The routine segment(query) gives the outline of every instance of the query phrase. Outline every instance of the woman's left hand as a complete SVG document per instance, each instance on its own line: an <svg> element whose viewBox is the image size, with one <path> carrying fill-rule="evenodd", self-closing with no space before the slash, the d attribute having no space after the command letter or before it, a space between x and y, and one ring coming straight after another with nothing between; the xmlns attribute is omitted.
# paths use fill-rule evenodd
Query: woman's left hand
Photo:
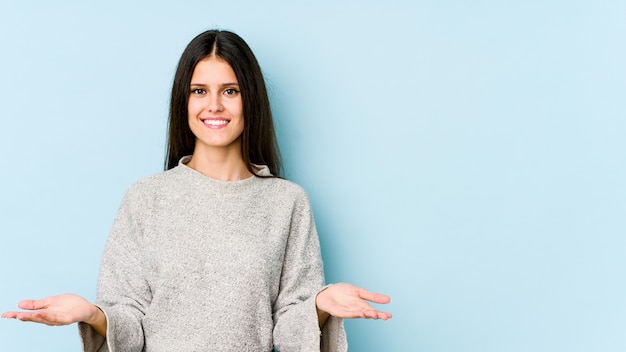
<svg viewBox="0 0 626 352"><path fill-rule="evenodd" d="M360 318L381 319L386 320L392 317L391 313L379 311L368 303L369 302L380 304L385 304L391 302L391 298L385 295L371 292L359 287L346 283L339 283L328 286L325 290L318 293L316 300L320 322L325 321L324 313L340 318Z"/></svg>

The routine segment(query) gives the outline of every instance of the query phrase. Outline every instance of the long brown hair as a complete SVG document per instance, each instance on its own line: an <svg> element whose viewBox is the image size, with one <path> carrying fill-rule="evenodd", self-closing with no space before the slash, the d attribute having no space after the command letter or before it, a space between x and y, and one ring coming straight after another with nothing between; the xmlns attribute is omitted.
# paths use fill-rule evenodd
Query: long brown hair
<svg viewBox="0 0 626 352"><path fill-rule="evenodd" d="M196 139L189 127L188 118L188 105L191 77L198 62L211 55L224 59L232 68L238 81L242 97L244 125L242 136L241 151L243 159L249 171L257 176L252 164L267 165L273 176L280 177L282 169L281 160L275 133L269 100L263 76L259 65L252 51L242 38L236 34L228 31L210 30L197 35L188 45L181 56L175 75L171 95L168 127L167 150L165 161L165 170L171 169L176 166L182 157L193 153Z"/></svg>

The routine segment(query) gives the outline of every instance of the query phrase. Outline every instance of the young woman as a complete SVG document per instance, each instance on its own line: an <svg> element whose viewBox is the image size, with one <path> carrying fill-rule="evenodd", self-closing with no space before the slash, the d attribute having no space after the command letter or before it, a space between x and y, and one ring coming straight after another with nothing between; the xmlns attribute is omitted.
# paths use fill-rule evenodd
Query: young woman
<svg viewBox="0 0 626 352"><path fill-rule="evenodd" d="M109 236L102 259L96 305L76 295L69 294L19 302L18 307L28 311L3 313L2 317L53 325L78 324L85 351L272 351L345 351L347 347L342 318L390 319L391 315L371 307L368 302L388 303L391 298L345 283L324 286L323 270L318 239L307 195L302 188L280 177L281 167L268 98L261 70L251 50L241 38L232 32L211 30L203 33L192 40L182 55L175 75L170 104L168 145L165 172L145 178L130 187L123 200Z"/></svg>

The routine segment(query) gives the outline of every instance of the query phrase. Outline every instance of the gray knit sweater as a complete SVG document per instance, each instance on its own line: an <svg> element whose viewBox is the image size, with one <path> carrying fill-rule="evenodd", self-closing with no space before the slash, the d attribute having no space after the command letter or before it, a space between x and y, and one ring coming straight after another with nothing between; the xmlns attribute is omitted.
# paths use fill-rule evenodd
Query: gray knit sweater
<svg viewBox="0 0 626 352"><path fill-rule="evenodd" d="M177 167L163 173L145 178L130 187L122 202L107 242L101 264L96 304L104 311L108 321L107 338L103 338L86 324L78 324L85 351L136 352L237 351L314 351L333 351L347 351L347 343L342 319L330 317L321 333L318 327L315 297L324 285L323 270L318 239L307 195L301 187L283 179L253 177L239 181L221 181L210 178L186 166L184 158ZM260 173L269 175L268 168L263 168Z"/></svg>

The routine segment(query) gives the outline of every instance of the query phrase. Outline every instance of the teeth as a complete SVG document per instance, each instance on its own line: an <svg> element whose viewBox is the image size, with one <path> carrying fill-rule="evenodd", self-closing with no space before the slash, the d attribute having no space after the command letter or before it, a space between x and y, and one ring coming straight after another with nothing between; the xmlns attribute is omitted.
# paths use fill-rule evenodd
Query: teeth
<svg viewBox="0 0 626 352"><path fill-rule="evenodd" d="M224 120L205 120L202 122L208 125L215 126L217 126L224 125L228 123L228 121Z"/></svg>

